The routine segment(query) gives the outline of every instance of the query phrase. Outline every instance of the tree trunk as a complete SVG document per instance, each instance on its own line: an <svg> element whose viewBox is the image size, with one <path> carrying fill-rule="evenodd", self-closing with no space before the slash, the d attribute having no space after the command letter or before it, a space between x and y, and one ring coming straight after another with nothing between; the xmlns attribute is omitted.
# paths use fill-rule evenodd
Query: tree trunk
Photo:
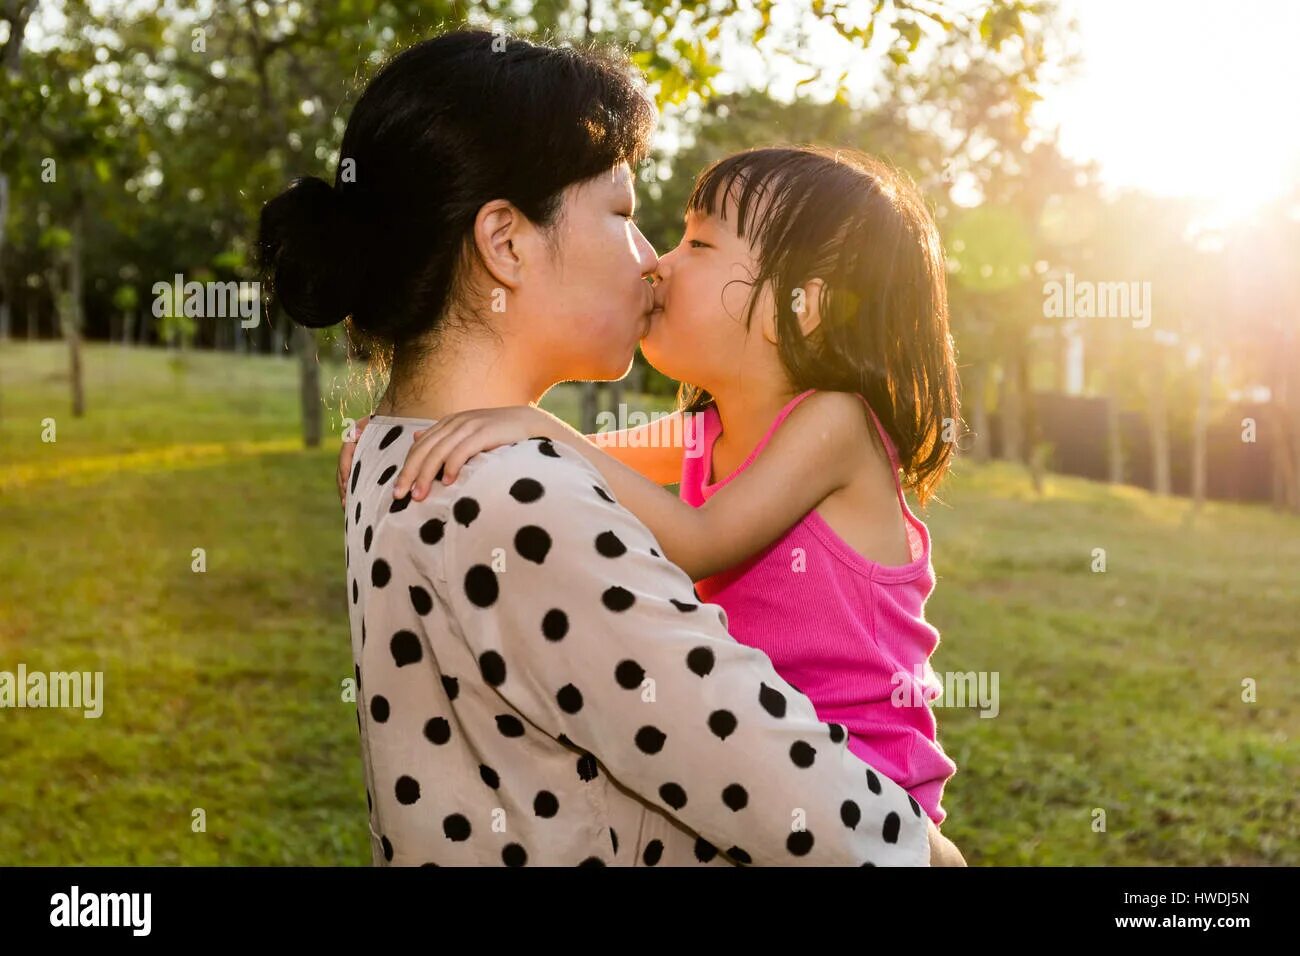
<svg viewBox="0 0 1300 956"><path fill-rule="evenodd" d="M988 462L991 457L991 440L986 391L987 387L988 363L980 361L969 367L968 374L969 388L963 388L963 401L970 409L970 422L973 440L969 450L972 459L977 462Z"/></svg>
<svg viewBox="0 0 1300 956"><path fill-rule="evenodd" d="M595 433L596 427L597 403L596 382L580 382L580 390L579 429L585 434Z"/></svg>
<svg viewBox="0 0 1300 956"><path fill-rule="evenodd" d="M1163 348L1158 343L1155 347L1155 364L1152 387L1149 393L1148 408L1150 430L1153 490L1157 495L1166 496L1171 495L1171 470L1167 396L1166 391L1165 360Z"/></svg>
<svg viewBox="0 0 1300 956"><path fill-rule="evenodd" d="M314 334L305 327L294 325L294 347L298 356L300 379L300 399L302 415L304 445L309 448L319 447L322 439L323 417L316 342Z"/></svg>
<svg viewBox="0 0 1300 956"><path fill-rule="evenodd" d="M1004 366L999 391L999 408L1001 423L1001 460L1015 462L1024 462L1023 421L1023 404L1019 389L1019 380L1014 358L1010 367Z"/></svg>
<svg viewBox="0 0 1300 956"><path fill-rule="evenodd" d="M1212 355L1207 342L1201 357L1201 366L1198 384L1197 406L1193 428L1192 472L1192 488L1193 510L1199 510L1203 504L1206 496L1207 482L1207 443L1213 366Z"/></svg>

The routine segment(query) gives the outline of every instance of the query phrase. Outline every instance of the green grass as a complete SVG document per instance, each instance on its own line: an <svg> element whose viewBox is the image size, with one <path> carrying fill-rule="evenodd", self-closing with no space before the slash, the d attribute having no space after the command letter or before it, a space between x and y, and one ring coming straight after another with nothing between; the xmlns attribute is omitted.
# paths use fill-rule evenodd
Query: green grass
<svg viewBox="0 0 1300 956"><path fill-rule="evenodd" d="M88 415L77 421L69 413L64 349L58 344L0 346L0 670L101 670L105 676L104 714L96 720L67 709L0 709L0 864L365 864L369 861L354 705L341 700L340 683L351 674L333 471L335 438L315 452L299 446L295 365L285 360L192 353L176 368L165 352L96 347L86 349ZM972 708L938 708L941 739L961 769L948 786L946 831L976 864L1296 864L1300 858L1296 819L1298 708L1296 622L1300 614L1300 519L1260 507L1211 504L1192 519L1187 501L1054 476L1039 499L1018 467L961 463L929 515L939 581L927 614L943 634L934 669L999 673L999 715L989 720ZM330 366L325 373L330 429L368 405L354 370ZM571 386L548 395L547 406L571 418L577 399ZM1241 702L1241 681L1258 684L1258 703ZM193 548L206 549L207 572L191 571ZM57 442L41 442L44 418L56 419ZM1093 572L1093 548L1105 548L1107 571ZM191 827L196 807L206 813L206 833ZM1096 809L1105 810L1105 833L1092 829Z"/></svg>

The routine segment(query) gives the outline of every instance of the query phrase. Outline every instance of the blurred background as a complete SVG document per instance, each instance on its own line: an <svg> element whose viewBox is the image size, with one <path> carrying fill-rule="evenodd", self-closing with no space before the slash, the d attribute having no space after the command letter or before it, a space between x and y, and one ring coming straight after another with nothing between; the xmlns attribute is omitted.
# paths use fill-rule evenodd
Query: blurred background
<svg viewBox="0 0 1300 956"><path fill-rule="evenodd" d="M947 790L945 831L975 864L1297 864L1299 857L1300 396L1300 124L1295 123L1300 8L1288 3L965 0L597 0L566 2L0 0L0 671L102 671L104 711L0 708L0 864L369 864L333 465L344 428L369 410L384 383L336 329L313 334L261 309L250 252L260 205L300 174L333 179L349 107L386 55L457 23L573 43L617 43L631 51L663 113L655 154L637 170L641 228L661 252L675 246L693 177L708 161L747 146L804 141L865 149L908 171L926 192L944 236L965 423L954 471L927 512L939 582L926 613L942 634L935 671L997 675L997 708L945 700L936 709L941 741L960 768ZM676 387L638 359L622 383L559 386L543 404L590 432L600 411L671 409ZM228 291L227 309L186 308L188 282Z"/></svg>

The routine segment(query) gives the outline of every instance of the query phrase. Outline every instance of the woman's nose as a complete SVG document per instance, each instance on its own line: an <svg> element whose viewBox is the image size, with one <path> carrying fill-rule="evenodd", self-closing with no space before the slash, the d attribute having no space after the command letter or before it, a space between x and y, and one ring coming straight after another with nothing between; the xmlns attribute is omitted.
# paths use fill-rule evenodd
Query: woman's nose
<svg viewBox="0 0 1300 956"><path fill-rule="evenodd" d="M634 226L636 230L636 239L635 248L641 270L642 278L650 278L658 269L658 257L653 247L639 229Z"/></svg>

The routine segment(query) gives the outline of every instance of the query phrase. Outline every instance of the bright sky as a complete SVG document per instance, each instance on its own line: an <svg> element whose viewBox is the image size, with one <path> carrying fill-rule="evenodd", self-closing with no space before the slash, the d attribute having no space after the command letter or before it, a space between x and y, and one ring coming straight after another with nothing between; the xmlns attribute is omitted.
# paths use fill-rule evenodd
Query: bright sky
<svg viewBox="0 0 1300 956"><path fill-rule="evenodd" d="M1077 17L1082 69L1074 83L1048 94L1035 112L1038 122L1060 128L1062 150L1072 157L1097 159L1106 183L1169 195L1209 200L1226 219L1248 214L1253 207L1280 195L1294 195L1300 180L1300 53L1300 4L1282 0L1238 0L1232 3L1192 0L1065 0L1064 11Z"/></svg>
<svg viewBox="0 0 1300 956"><path fill-rule="evenodd" d="M1068 46L1081 54L1081 64L1070 82L1042 89L1046 97L1034 110L1035 126L1059 130L1062 150L1077 160L1097 160L1105 184L1203 200L1209 218L1227 220L1249 215L1253 208L1280 195L1295 195L1300 172L1300 0L1062 0L1062 24L1074 18L1078 32L1061 31ZM737 80L770 84L774 95L789 96L797 79L809 75L768 59L744 36L725 45L719 60ZM810 32L823 78L804 91L825 99L845 64L864 62L829 30L814 24ZM870 89L873 71L859 68L850 72L849 89L858 94ZM773 21L783 25L799 20L802 3L779 4ZM959 10L979 9L983 0L945 0ZM889 31L880 31L872 48L882 61Z"/></svg>

